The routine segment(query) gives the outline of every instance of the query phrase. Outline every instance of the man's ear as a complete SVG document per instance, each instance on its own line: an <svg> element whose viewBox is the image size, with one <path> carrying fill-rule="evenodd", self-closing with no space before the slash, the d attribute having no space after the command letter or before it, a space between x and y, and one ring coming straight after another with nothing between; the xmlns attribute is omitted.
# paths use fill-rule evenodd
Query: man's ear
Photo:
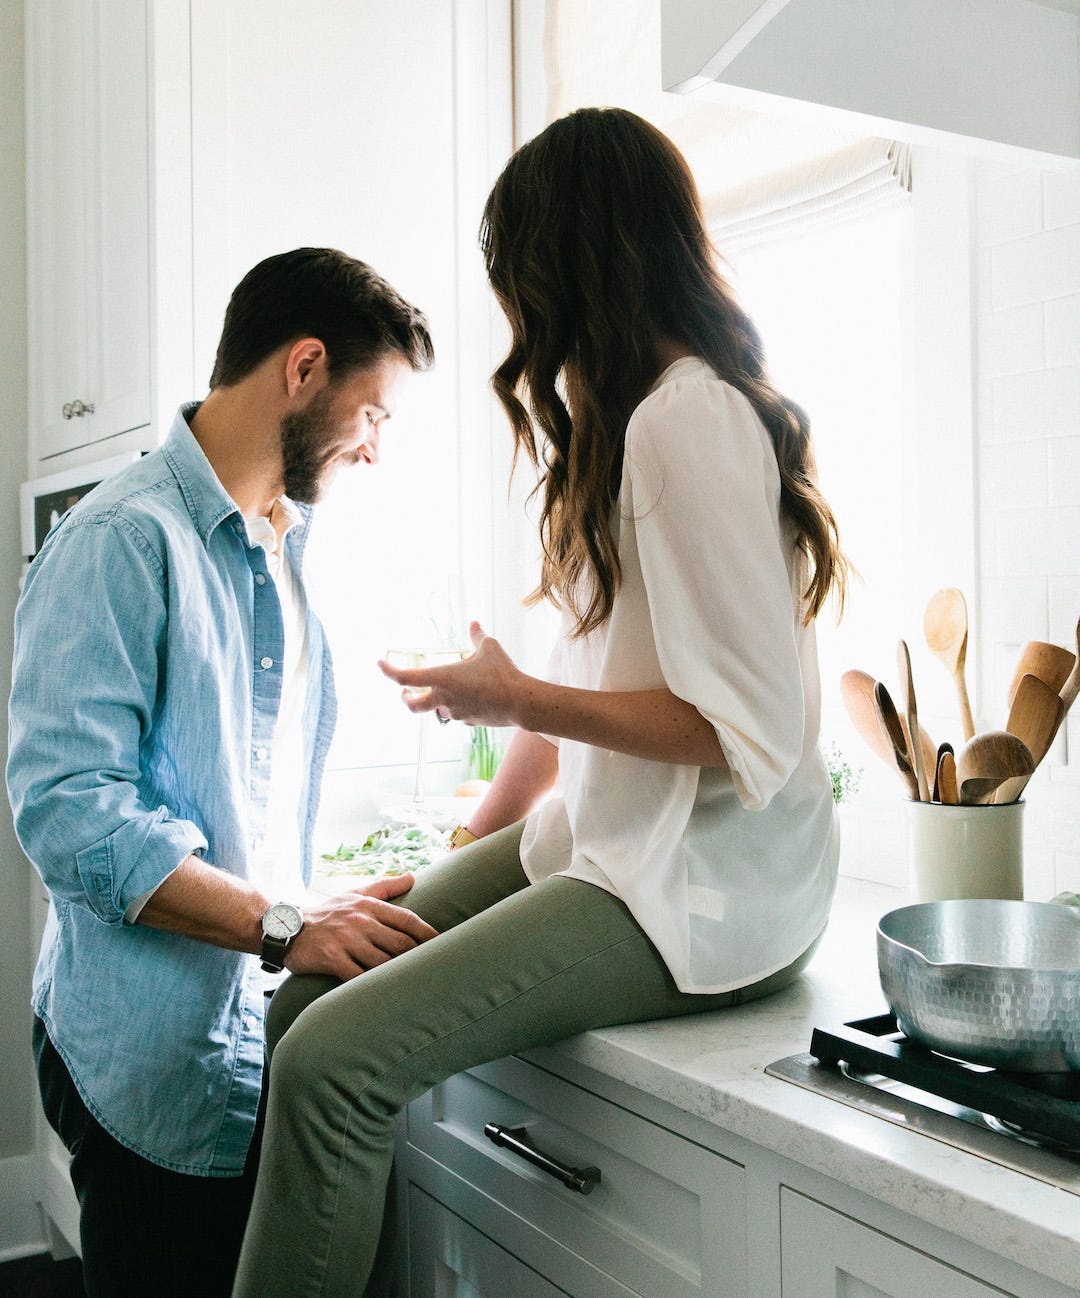
<svg viewBox="0 0 1080 1298"><path fill-rule="evenodd" d="M310 337L299 340L290 347L286 357L285 368L285 377L287 393L292 398L313 382L318 386L317 380L320 376L325 377L327 370L327 351L320 339Z"/></svg>

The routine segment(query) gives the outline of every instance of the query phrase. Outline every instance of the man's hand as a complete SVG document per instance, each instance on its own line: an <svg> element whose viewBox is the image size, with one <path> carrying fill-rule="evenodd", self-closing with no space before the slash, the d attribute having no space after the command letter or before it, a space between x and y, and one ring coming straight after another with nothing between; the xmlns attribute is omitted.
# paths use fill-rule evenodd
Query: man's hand
<svg viewBox="0 0 1080 1298"><path fill-rule="evenodd" d="M414 878L410 873L399 876L379 879L330 899L321 905L304 911L304 927L288 948L284 964L293 973L331 974L345 982L438 935L436 930L410 911L389 901L412 888Z"/></svg>

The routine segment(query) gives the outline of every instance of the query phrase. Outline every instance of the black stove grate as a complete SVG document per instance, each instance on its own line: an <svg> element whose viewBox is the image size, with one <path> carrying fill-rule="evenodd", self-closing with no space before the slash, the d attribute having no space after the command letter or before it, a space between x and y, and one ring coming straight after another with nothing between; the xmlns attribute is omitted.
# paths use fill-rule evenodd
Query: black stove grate
<svg viewBox="0 0 1080 1298"><path fill-rule="evenodd" d="M1074 1149L1080 1149L1080 1074L1018 1074L983 1068L938 1054L901 1033L891 1013L853 1021L831 1029L814 1028L809 1052L822 1064L837 1066L845 1064L858 1072L875 1073L998 1119L1026 1133Z"/></svg>

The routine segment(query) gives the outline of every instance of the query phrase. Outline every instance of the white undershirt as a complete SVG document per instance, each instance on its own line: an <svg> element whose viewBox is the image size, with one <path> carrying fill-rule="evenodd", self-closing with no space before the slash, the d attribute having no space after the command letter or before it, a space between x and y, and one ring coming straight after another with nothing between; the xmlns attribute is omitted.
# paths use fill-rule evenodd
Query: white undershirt
<svg viewBox="0 0 1080 1298"><path fill-rule="evenodd" d="M272 747L271 775L263 837L252 853L249 878L274 902L285 901L301 904L305 891L301 870L300 800L305 780L303 717L307 694L308 669L307 609L303 591L285 550L284 537L302 518L290 501L277 500L269 517L246 519L250 543L265 548L268 570L275 583L281 606L284 630L284 654L281 698Z"/></svg>

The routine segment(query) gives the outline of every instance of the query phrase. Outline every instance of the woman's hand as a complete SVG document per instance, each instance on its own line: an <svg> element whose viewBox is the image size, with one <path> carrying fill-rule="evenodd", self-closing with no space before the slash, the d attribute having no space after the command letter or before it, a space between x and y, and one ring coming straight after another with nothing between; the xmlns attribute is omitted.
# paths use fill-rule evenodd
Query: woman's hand
<svg viewBox="0 0 1080 1298"><path fill-rule="evenodd" d="M384 661L379 662L380 671L403 688L403 700L410 711L417 713L436 711L442 720L458 720L467 724L499 727L518 726L524 701L535 681L517 668L496 639L486 634L479 623L474 621L468 630L476 652L462 662L447 666L428 668L396 668Z"/></svg>

